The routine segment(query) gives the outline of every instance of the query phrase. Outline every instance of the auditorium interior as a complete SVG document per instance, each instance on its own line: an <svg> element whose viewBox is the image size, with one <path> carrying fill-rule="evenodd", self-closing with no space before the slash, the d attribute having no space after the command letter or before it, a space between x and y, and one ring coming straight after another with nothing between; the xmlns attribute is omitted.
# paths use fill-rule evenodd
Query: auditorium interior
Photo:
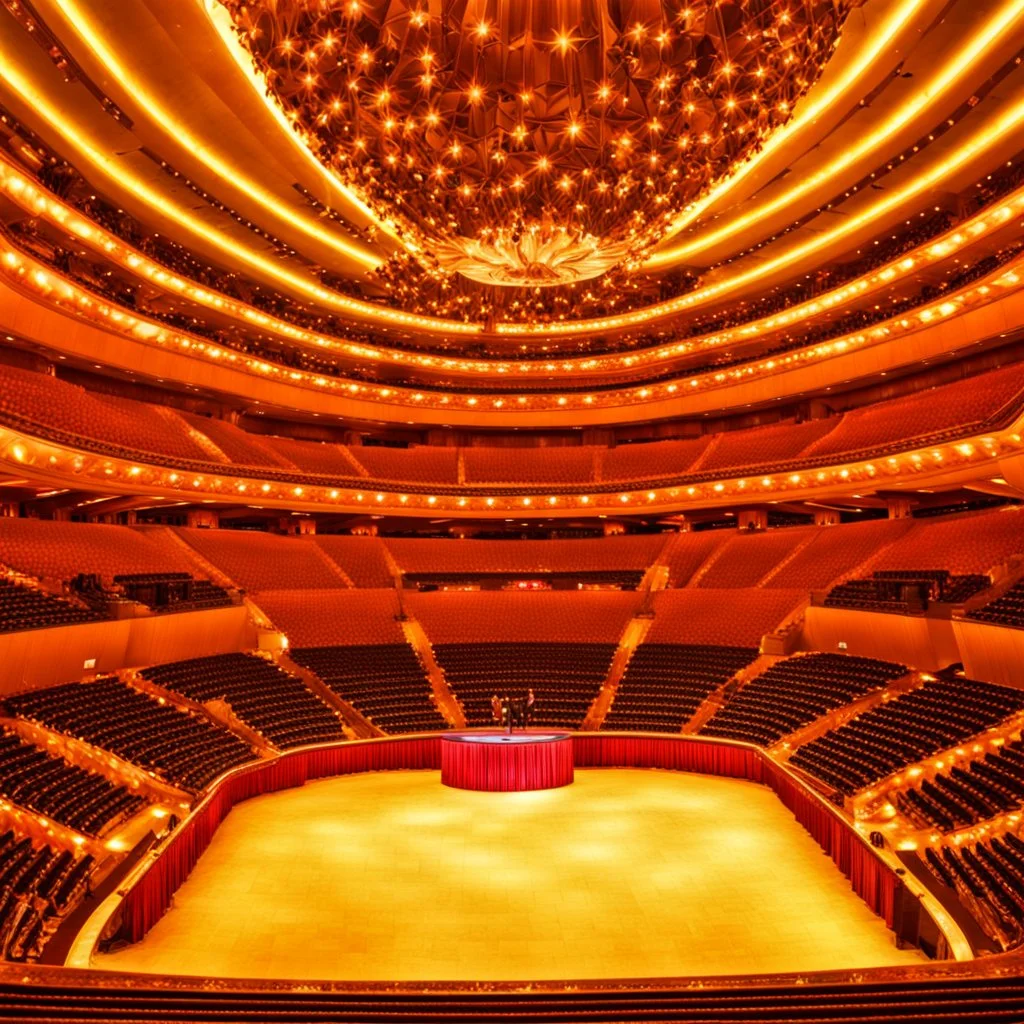
<svg viewBox="0 0 1024 1024"><path fill-rule="evenodd" d="M14 1022L677 1022L1021 1024L1024 1006L1024 3L994 0L0 0L0 1018Z"/></svg>

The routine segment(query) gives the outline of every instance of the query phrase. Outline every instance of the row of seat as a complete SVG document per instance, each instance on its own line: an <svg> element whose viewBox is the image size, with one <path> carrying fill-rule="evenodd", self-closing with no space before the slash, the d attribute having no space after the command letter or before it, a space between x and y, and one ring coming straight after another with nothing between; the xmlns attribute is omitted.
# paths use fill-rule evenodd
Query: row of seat
<svg viewBox="0 0 1024 1024"><path fill-rule="evenodd" d="M932 827L947 831L972 825L1001 813L1019 810L1024 801L1024 743L1019 739L989 751L979 760L970 762L962 767L954 766L946 773L937 774L933 780L925 779L919 785L896 794L897 806L912 820L924 827Z"/></svg>
<svg viewBox="0 0 1024 1024"><path fill-rule="evenodd" d="M701 732L707 735L769 745L827 713L889 683L907 672L906 666L878 660L833 653L813 653L785 659L776 663L746 685L704 725Z"/></svg>
<svg viewBox="0 0 1024 1024"><path fill-rule="evenodd" d="M536 725L578 729L606 677L617 645L613 643L521 642L483 642L479 643L449 643L434 645L435 656L456 696L464 708L467 724L477 726L493 724L491 701L493 695L520 698L532 687L536 698L531 721Z"/></svg>
<svg viewBox="0 0 1024 1024"><path fill-rule="evenodd" d="M0 632L11 632L76 624L97 621L103 617L90 609L77 606L68 601L31 587L23 585L7 577L0 577Z"/></svg>
<svg viewBox="0 0 1024 1024"><path fill-rule="evenodd" d="M60 852L46 845L35 845L32 839L9 830L0 836L0 959L20 961L33 959L39 955L55 919L67 913L85 891L94 859L88 855L77 857L68 851Z"/></svg>
<svg viewBox="0 0 1024 1024"><path fill-rule="evenodd" d="M1020 629L1024 627L1024 580L1018 582L999 597L980 608L968 612L967 617L976 621L987 622Z"/></svg>
<svg viewBox="0 0 1024 1024"><path fill-rule="evenodd" d="M23 741L15 733L0 728L0 795L11 802L87 835L96 836L119 824L140 810L147 803L144 799L98 774L84 770Z"/></svg>
<svg viewBox="0 0 1024 1024"><path fill-rule="evenodd" d="M601 727L605 729L614 729L678 733L706 698L757 657L756 648L677 644L644 643L634 652L618 685L614 701Z"/></svg>
<svg viewBox="0 0 1024 1024"><path fill-rule="evenodd" d="M9 696L3 702L8 713L40 724L112 752L186 790L199 791L225 770L253 759L251 749L236 736L201 719L145 695L114 678L101 678L89 683L70 683Z"/></svg>
<svg viewBox="0 0 1024 1024"><path fill-rule="evenodd" d="M344 736L338 716L299 679L265 658L244 653L229 653L151 666L142 671L143 676L159 686L201 703L224 700L239 718L280 750L307 744L342 740Z"/></svg>
<svg viewBox="0 0 1024 1024"><path fill-rule="evenodd" d="M406 643L396 644L294 648L290 655L296 662L312 671L330 688L386 733L404 733L445 729L448 725L434 702L430 684L414 649Z"/></svg>
<svg viewBox="0 0 1024 1024"><path fill-rule="evenodd" d="M922 687L871 709L799 748L792 757L791 763L823 780L842 794L849 794L896 771L904 766L963 742L1024 708L1024 691L954 676L925 683Z"/></svg>

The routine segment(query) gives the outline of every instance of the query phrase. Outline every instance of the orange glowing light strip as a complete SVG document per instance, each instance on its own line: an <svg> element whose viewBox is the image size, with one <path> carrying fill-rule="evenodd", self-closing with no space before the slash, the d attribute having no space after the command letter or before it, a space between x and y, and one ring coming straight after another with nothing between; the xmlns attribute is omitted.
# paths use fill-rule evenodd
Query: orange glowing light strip
<svg viewBox="0 0 1024 1024"><path fill-rule="evenodd" d="M171 468L70 448L0 425L0 460L20 475L30 475L33 468L50 478L72 477L77 488L86 480L100 490L150 494L157 492L187 501L266 502L294 509L316 511L387 512L426 517L440 512L478 516L519 515L563 516L601 513L662 512L690 507L712 507L741 501L794 500L843 494L867 487L898 488L908 482L919 484L975 467L982 473L990 473L992 460L1024 456L1021 419L1005 431L963 438L955 442L909 449L899 454L818 468L648 489L637 481L620 489L556 495L538 485L534 493L506 497L468 488L455 494L406 493L395 489L393 483L369 479L358 487L261 479L258 475L236 473L229 465L212 471Z"/></svg>
<svg viewBox="0 0 1024 1024"><path fill-rule="evenodd" d="M555 335L612 330L691 310L707 302L720 299L748 284L755 284L761 279L841 242L850 235L881 220L901 206L914 200L1000 143L1004 137L1019 131L1024 119L1024 101L1018 100L988 125L984 125L963 144L944 159L938 161L908 184L892 191L861 211L843 219L841 223L759 263L753 263L744 271L671 300L628 313L605 318L539 325L499 323L495 330L505 335Z"/></svg>
<svg viewBox="0 0 1024 1024"><path fill-rule="evenodd" d="M0 153L0 192L30 213L70 233L128 271L201 306L315 350L331 350L353 358L369 359L433 371L452 372L469 375L588 374L633 370L703 350L759 339L870 294L873 290L890 285L925 266L940 263L986 235L1001 228L1016 215L1024 211L1024 187L935 239L880 267L829 292L772 315L715 333L628 353L576 358L555 362L471 360L368 345L308 331L216 291L179 277L84 216L43 188Z"/></svg>
<svg viewBox="0 0 1024 1024"><path fill-rule="evenodd" d="M652 384L608 391L549 394L474 394L418 390L407 386L379 385L286 367L168 327L96 296L25 253L9 248L0 252L0 272L19 288L31 292L33 300L50 302L54 307L91 320L104 329L139 342L165 347L190 357L201 356L265 380L336 394L340 397L375 402L401 409L402 418L407 417L409 408L450 410L471 409L478 415L499 411L528 414L540 411L571 412L582 409L638 407L698 393L697 389L712 390L785 373L802 365L895 340L1009 294L1024 284L1024 255L961 289L912 313L901 315L856 333L728 369Z"/></svg>
<svg viewBox="0 0 1024 1024"><path fill-rule="evenodd" d="M143 81L130 73L108 46L82 6L73 0L56 0L58 7L80 37L107 71L145 112L153 122L228 185L243 192L272 215L277 217L309 237L368 268L374 268L382 262L381 256L356 243L339 232L325 230L317 219L300 214L246 175L242 168L223 159L199 137L191 132L186 124L146 89Z"/></svg>
<svg viewBox="0 0 1024 1024"><path fill-rule="evenodd" d="M0 45L0 78L91 164L152 209L175 222L227 255L310 300L356 319L366 319L395 326L438 332L468 334L480 333L481 326L414 314L351 298L325 288L271 261L217 229L209 226L189 210L155 190L136 176L119 167L65 118L60 110L17 69L17 55L3 50Z"/></svg>
<svg viewBox="0 0 1024 1024"><path fill-rule="evenodd" d="M1008 33L1019 30L1015 23L1024 21L1024 7L1019 0L1010 0L991 17L916 93L881 125L870 133L855 137L851 145L843 147L838 157L827 164L800 178L794 186L745 213L740 214L711 229L699 232L671 249L653 253L647 264L652 267L683 260L710 249L731 237L737 237L760 221L777 213L826 182L840 178L843 172L878 148L933 105L975 65L984 65L990 51L1005 43ZM773 135L758 157L777 144Z"/></svg>

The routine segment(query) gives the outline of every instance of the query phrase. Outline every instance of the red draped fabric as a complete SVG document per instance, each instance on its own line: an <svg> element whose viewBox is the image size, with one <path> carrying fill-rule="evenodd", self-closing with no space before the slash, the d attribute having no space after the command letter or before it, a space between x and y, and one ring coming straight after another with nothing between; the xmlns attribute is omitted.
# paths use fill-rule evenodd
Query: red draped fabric
<svg viewBox="0 0 1024 1024"><path fill-rule="evenodd" d="M826 801L756 747L693 737L595 733L570 735L563 741L532 745L550 748L550 761L542 772L571 772L574 767L627 767L660 768L744 779L767 784L851 882L853 889L892 929L904 891L902 880ZM430 736L348 743L299 750L228 773L177 829L123 897L122 934L129 942L139 941L166 911L176 890L184 882L234 804L261 794L303 785L304 781L367 771L407 769L437 769L442 767L442 737ZM479 776L481 768L470 760L485 744L444 743L459 750L457 771ZM504 767L482 770L489 789L502 789L517 766L511 762ZM526 744L497 748L503 750L522 750Z"/></svg>
<svg viewBox="0 0 1024 1024"><path fill-rule="evenodd" d="M428 736L332 745L292 751L270 761L261 762L232 771L203 799L163 846L142 875L126 893L122 905L122 931L128 941L135 942L144 937L166 911L176 890L184 883L220 825L235 804L259 795L300 786L309 780L369 771L404 769L436 769L440 767L440 737Z"/></svg>
<svg viewBox="0 0 1024 1024"><path fill-rule="evenodd" d="M573 736L568 734L556 739L539 739L534 742L474 742L470 739L444 738L441 742L441 780L446 786L471 790L505 792L556 788L570 784L574 776Z"/></svg>
<svg viewBox="0 0 1024 1024"><path fill-rule="evenodd" d="M752 747L686 737L596 733L574 735L576 767L622 767L659 768L762 781L760 752Z"/></svg>

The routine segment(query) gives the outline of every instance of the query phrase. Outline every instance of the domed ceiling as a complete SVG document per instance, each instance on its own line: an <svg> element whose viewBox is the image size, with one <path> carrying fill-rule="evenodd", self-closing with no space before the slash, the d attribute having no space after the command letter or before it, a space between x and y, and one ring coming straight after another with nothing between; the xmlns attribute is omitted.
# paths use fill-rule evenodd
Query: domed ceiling
<svg viewBox="0 0 1024 1024"><path fill-rule="evenodd" d="M665 284L642 273L644 260L692 202L764 143L818 76L836 42L851 0L300 0L223 0L266 85L317 157L351 188L380 219L395 226L402 245L375 273L392 302L409 310L482 319L531 319L553 315L583 316L642 299L652 287L664 298ZM668 286L687 286L685 274Z"/></svg>

